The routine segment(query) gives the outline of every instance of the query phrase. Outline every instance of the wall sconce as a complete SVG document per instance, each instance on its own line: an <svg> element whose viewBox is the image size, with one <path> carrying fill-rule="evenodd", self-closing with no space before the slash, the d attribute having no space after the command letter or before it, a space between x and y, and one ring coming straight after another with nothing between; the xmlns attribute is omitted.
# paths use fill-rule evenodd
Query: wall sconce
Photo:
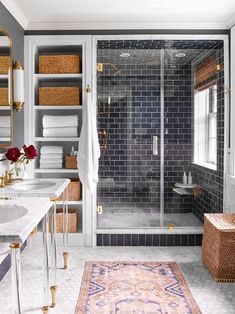
<svg viewBox="0 0 235 314"><path fill-rule="evenodd" d="M21 111L22 107L23 109L24 101L24 71L19 61L15 61L13 64L13 106L16 111Z"/></svg>

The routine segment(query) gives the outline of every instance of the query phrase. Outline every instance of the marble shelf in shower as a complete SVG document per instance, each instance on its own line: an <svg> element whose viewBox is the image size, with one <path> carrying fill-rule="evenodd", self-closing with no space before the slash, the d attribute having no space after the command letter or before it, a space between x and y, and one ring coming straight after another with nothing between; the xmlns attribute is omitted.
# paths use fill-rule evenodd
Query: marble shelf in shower
<svg viewBox="0 0 235 314"><path fill-rule="evenodd" d="M198 185L194 184L187 184L179 183L175 183L175 186L179 188L190 189L192 189L196 187Z"/></svg>
<svg viewBox="0 0 235 314"><path fill-rule="evenodd" d="M173 191L178 194L181 195L192 195L191 191L187 189L183 188L176 188L178 187L174 188L173 187Z"/></svg>

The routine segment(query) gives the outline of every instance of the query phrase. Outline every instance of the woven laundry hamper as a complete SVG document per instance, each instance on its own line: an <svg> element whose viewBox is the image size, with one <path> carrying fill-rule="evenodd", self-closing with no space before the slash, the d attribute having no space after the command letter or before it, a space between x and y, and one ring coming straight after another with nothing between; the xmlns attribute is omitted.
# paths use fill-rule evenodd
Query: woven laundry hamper
<svg viewBox="0 0 235 314"><path fill-rule="evenodd" d="M235 214L204 214L204 232L202 246L202 257L204 265L206 266L216 281L235 282Z"/></svg>

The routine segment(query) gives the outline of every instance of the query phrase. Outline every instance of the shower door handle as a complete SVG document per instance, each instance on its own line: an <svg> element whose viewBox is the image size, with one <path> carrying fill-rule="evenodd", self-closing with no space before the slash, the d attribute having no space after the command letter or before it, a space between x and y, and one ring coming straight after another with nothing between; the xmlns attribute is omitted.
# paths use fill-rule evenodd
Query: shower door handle
<svg viewBox="0 0 235 314"><path fill-rule="evenodd" d="M158 136L154 135L156 136L153 136L153 155L156 155L157 157L158 153Z"/></svg>

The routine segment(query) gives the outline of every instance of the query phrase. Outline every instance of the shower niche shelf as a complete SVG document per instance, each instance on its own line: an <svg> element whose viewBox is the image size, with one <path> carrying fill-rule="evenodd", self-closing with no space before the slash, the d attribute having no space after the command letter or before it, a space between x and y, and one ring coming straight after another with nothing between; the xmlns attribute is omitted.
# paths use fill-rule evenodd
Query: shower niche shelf
<svg viewBox="0 0 235 314"><path fill-rule="evenodd" d="M173 188L173 191L178 194L182 196L185 195L189 196L193 194L192 193L189 189L181 188L177 187L179 188L175 187L177 188Z"/></svg>
<svg viewBox="0 0 235 314"><path fill-rule="evenodd" d="M83 106L86 100L86 94L85 89L88 84L91 85L92 80L91 75L91 67L92 63L91 54L91 36L76 35L68 36L60 35L56 36L46 35L40 36L29 36L25 42L25 57L27 61L25 65L26 81L30 82L25 94L25 100L27 107L25 114L25 143L34 144L38 151L39 159L40 157L40 149L43 145L54 146L63 146L63 165L65 156L69 154L72 148L77 151L79 147L79 138L82 124ZM69 246L92 246L92 224L89 222L92 220L91 203L88 192L82 189L82 193L81 200L74 202L70 200L68 204L78 209L79 227L77 233L69 233L68 242ZM43 137L42 126L43 115L78 115L79 119L78 133L78 137ZM80 88L80 105L67 105L45 106L39 105L39 87L63 87L72 86ZM43 74L39 73L39 55L79 55L81 64L81 73L76 73L76 68L72 74L70 70L66 73L55 73ZM68 169L40 169L38 158L29 168L29 173L36 178L63 178L78 179L78 170ZM58 241L58 245L61 246L63 242L62 238L59 234ZM62 203L57 203L60 207ZM36 239L34 243L38 243Z"/></svg>
<svg viewBox="0 0 235 314"><path fill-rule="evenodd" d="M198 185L196 184L187 184L179 183L175 183L175 185L177 188L192 189L196 187Z"/></svg>
<svg viewBox="0 0 235 314"><path fill-rule="evenodd" d="M197 184L185 184L177 182L176 184L175 182L175 188L173 188L173 191L178 194L182 196L184 195L187 196L195 196L197 195L197 191L195 192L194 190L197 188L201 189L200 188Z"/></svg>

